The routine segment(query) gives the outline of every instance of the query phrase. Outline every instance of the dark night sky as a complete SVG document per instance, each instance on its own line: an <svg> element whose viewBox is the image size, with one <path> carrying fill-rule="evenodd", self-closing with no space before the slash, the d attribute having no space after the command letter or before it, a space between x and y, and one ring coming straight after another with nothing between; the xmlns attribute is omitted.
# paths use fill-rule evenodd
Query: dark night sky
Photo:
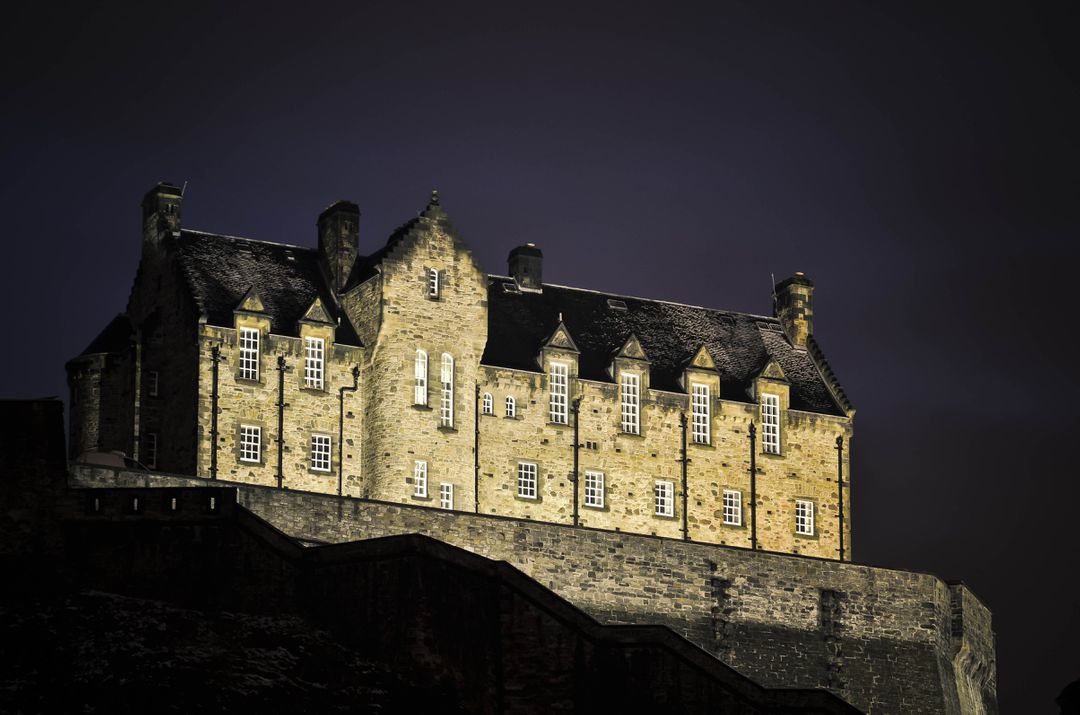
<svg viewBox="0 0 1080 715"><path fill-rule="evenodd" d="M1080 675L1078 593L1077 379L1067 363L1075 357L1080 102L1073 25L1059 8L846 3L728 3L691 7L630 2L560 6L550 3L299 3L279 13L264 3L141 3L131 9L87 2L17 11L3 25L2 208L6 255L0 293L9 315L0 360L0 396L66 395L63 367L125 303L139 253L139 199L157 179L188 183L183 213L186 227L314 246L314 218L332 199L349 198L361 204L361 251L373 251L438 188L448 212L486 270L504 274L507 250L528 240L544 248L548 281L760 314L770 311L770 282L802 269L816 281L816 333L858 410L853 483L856 560L964 579L995 613L1001 708L1006 712L1052 713L1059 689Z"/></svg>

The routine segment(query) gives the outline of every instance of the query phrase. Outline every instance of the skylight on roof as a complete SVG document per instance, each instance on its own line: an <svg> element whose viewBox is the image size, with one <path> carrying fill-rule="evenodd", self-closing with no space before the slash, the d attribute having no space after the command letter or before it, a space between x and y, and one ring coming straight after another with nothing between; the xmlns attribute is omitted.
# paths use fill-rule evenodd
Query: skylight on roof
<svg viewBox="0 0 1080 715"><path fill-rule="evenodd" d="M624 311L628 310L627 304L622 300L609 298L607 301L608 307L614 310L619 310Z"/></svg>

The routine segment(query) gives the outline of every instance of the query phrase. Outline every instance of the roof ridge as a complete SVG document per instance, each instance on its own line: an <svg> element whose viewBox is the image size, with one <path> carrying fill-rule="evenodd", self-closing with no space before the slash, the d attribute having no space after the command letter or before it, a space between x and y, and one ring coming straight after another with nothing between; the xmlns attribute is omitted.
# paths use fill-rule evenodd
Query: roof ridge
<svg viewBox="0 0 1080 715"><path fill-rule="evenodd" d="M739 311L735 311L677 302L663 299L651 298L576 287L550 283L542 283L542 286L578 291L617 298L627 298L644 302L659 303L732 315L737 315L766 320L780 323L779 319L774 316L769 316ZM488 274L489 278L512 280L511 276L503 276L496 274Z"/></svg>
<svg viewBox="0 0 1080 715"><path fill-rule="evenodd" d="M213 237L240 240L249 242L283 247L313 252L318 250L314 247L297 245L251 238L247 237L230 235L187 228L183 228L181 233L190 233Z"/></svg>

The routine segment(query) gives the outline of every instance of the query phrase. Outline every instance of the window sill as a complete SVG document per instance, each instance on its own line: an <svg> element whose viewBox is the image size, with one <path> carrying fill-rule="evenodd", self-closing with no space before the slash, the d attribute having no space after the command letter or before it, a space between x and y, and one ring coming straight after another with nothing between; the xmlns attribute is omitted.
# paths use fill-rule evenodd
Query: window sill
<svg viewBox="0 0 1080 715"><path fill-rule="evenodd" d="M595 512L610 512L610 507L607 505L597 506L595 505L583 504L582 507L584 509Z"/></svg>
<svg viewBox="0 0 1080 715"><path fill-rule="evenodd" d="M639 432L628 432L620 430L617 434L618 437L623 437L637 439L644 439L644 435Z"/></svg>
<svg viewBox="0 0 1080 715"><path fill-rule="evenodd" d="M677 518L675 514L667 515L669 514L660 514L654 513L652 517L666 520L675 521Z"/></svg>
<svg viewBox="0 0 1080 715"><path fill-rule="evenodd" d="M745 523L736 524L724 522L721 522L720 526L724 528L731 529L738 529L740 530L748 528Z"/></svg>
<svg viewBox="0 0 1080 715"><path fill-rule="evenodd" d="M265 384L263 380L259 379L243 378L245 377L235 376L235 382L241 385L260 386L264 386Z"/></svg>
<svg viewBox="0 0 1080 715"><path fill-rule="evenodd" d="M426 411L430 412L433 408L427 405L415 403L411 405L412 409L420 411Z"/></svg>
<svg viewBox="0 0 1080 715"><path fill-rule="evenodd" d="M438 431L446 433L456 433L459 431L454 427L442 425L436 427Z"/></svg>
<svg viewBox="0 0 1080 715"><path fill-rule="evenodd" d="M519 494L515 494L514 497L515 500L530 503L539 503L543 502L542 497L538 496L531 497L527 496L523 496Z"/></svg>
<svg viewBox="0 0 1080 715"><path fill-rule="evenodd" d="M330 394L328 390L324 388L320 388L310 387L305 386L300 388L300 392L305 393L317 394L321 395L325 395Z"/></svg>
<svg viewBox="0 0 1080 715"><path fill-rule="evenodd" d="M425 502L429 503L434 501L434 498L431 496L422 496L414 494L410 495L410 499L414 501Z"/></svg>
<svg viewBox="0 0 1080 715"><path fill-rule="evenodd" d="M692 440L688 442L688 446L695 448L713 448L716 446L710 442L696 442Z"/></svg>
<svg viewBox="0 0 1080 715"><path fill-rule="evenodd" d="M820 541L820 535L816 533L814 534L803 534L795 532L793 535L799 539L811 541Z"/></svg>

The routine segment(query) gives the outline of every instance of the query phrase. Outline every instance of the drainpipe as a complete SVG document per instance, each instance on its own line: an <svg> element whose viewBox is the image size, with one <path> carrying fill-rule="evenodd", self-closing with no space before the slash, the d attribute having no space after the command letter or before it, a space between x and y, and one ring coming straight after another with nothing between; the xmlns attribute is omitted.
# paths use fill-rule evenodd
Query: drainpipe
<svg viewBox="0 0 1080 715"><path fill-rule="evenodd" d="M843 468L843 453L844 439L842 434L836 437L838 488L838 508L839 530L839 560L843 562L845 553L844 534L844 504L843 499L844 495Z"/></svg>
<svg viewBox="0 0 1080 715"><path fill-rule="evenodd" d="M211 347L212 373L212 382L211 405L212 411L210 432L212 444L211 450L210 479L217 479L217 463L219 436L218 429L219 372L220 348L217 344Z"/></svg>
<svg viewBox="0 0 1080 715"><path fill-rule="evenodd" d="M343 473L344 469L343 456L343 428L344 410L343 405L345 392L356 392L358 388L359 366L354 365L352 369L353 384L351 387L343 386L339 388L339 428L338 451L338 485L337 492L338 496L342 496L343 492Z"/></svg>
<svg viewBox="0 0 1080 715"><path fill-rule="evenodd" d="M475 513L480 513L479 484L480 464L479 460L480 422L479 418L480 388L478 381L475 385L474 414L474 507Z"/></svg>
<svg viewBox="0 0 1080 715"><path fill-rule="evenodd" d="M579 480L579 451L580 447L579 432L579 415L581 398L579 397L572 401L572 410L574 417L573 450L573 470L570 480L573 491L573 526L579 526L579 490L578 486Z"/></svg>
<svg viewBox="0 0 1080 715"><path fill-rule="evenodd" d="M750 504L751 508L751 547L754 551L758 548L757 539L756 516L757 507L756 502L756 426L752 421L749 428L750 456L750 478L751 500Z"/></svg>
<svg viewBox="0 0 1080 715"><path fill-rule="evenodd" d="M684 540L689 541L688 520L688 480L687 475L688 467L687 444L687 418L685 412L680 412L681 439L681 461L682 495L683 507L682 511L683 523L682 531Z"/></svg>
<svg viewBox="0 0 1080 715"><path fill-rule="evenodd" d="M279 392L277 405L278 411L277 485L279 489L283 488L283 459L284 437L283 431L284 421L284 410L287 405L284 400L285 373L289 368L286 367L285 358L282 354L277 357L277 369L279 374L278 387Z"/></svg>

